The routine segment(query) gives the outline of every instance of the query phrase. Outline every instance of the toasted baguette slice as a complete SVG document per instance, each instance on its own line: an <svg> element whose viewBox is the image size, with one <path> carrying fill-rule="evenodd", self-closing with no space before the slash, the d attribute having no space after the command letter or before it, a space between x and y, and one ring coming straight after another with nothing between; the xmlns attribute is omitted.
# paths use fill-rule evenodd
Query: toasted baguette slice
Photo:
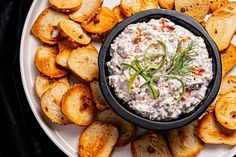
<svg viewBox="0 0 236 157"><path fill-rule="evenodd" d="M199 139L198 134L197 136L198 132L197 125L198 127L198 121L194 121L194 122L182 128L177 129L169 131L168 132L167 134L168 140L173 156L178 157L193 157L197 156L203 148L204 146L203 142Z"/></svg>
<svg viewBox="0 0 236 157"><path fill-rule="evenodd" d="M67 117L61 112L61 101L64 94L68 89L68 87L63 83L56 83L51 87L42 95L41 100L41 107L46 116L54 123L56 123L62 125L69 124L71 123Z"/></svg>
<svg viewBox="0 0 236 157"><path fill-rule="evenodd" d="M51 78L59 78L64 76L68 74L68 71L65 69L64 69L56 64L56 57L58 53L58 49L56 46L52 46L42 45L37 49L35 56L35 64L38 70L43 74Z"/></svg>
<svg viewBox="0 0 236 157"><path fill-rule="evenodd" d="M221 96L220 97L216 104L215 113L216 117L218 122L225 127L229 129L236 130L236 91L235 91L233 92L232 92L225 94Z"/></svg>
<svg viewBox="0 0 236 157"><path fill-rule="evenodd" d="M205 27L212 39L214 40L217 45L219 50L222 51L228 47L235 32L236 28L235 22L236 20L236 14L229 12L224 11L224 10L219 9L215 12L214 12L207 22Z"/></svg>
<svg viewBox="0 0 236 157"><path fill-rule="evenodd" d="M79 156L82 157L110 157L114 147L119 137L119 133L117 129L113 126L109 124L104 124L100 122L94 122L83 131L80 137L79 142Z"/></svg>
<svg viewBox="0 0 236 157"><path fill-rule="evenodd" d="M118 140L116 144L117 147L126 145L131 141L132 141L135 135L136 129L135 125L123 119L119 116L111 109L107 109L99 113L97 117L98 121L100 121L107 124L111 124L116 127L119 131L119 135L120 135Z"/></svg>
<svg viewBox="0 0 236 157"><path fill-rule="evenodd" d="M70 88L65 94L63 98L61 108L62 106L62 111L71 121L80 126L84 126L88 125L92 122L96 112L95 109L90 92L89 88L85 85L81 83L79 84L77 84Z"/></svg>
<svg viewBox="0 0 236 157"><path fill-rule="evenodd" d="M222 77L224 77L236 64L236 46L232 44L230 44L230 45L222 54L221 52L222 68Z"/></svg>
<svg viewBox="0 0 236 157"><path fill-rule="evenodd" d="M82 0L82 4L80 8L76 11L70 14L69 13L69 17L73 20L77 22L82 22L80 23L87 22L91 19L93 18L93 17L102 5L103 1L104 0Z"/></svg>
<svg viewBox="0 0 236 157"><path fill-rule="evenodd" d="M103 7L97 15L87 23L82 23L82 25L81 25L86 31L91 33L94 34L100 34L105 33L109 31L117 24L118 20L114 14L109 8L105 7Z"/></svg>
<svg viewBox="0 0 236 157"><path fill-rule="evenodd" d="M96 50L97 52L97 48L92 44L90 44L85 47L93 50Z"/></svg>
<svg viewBox="0 0 236 157"><path fill-rule="evenodd" d="M228 2L228 0L210 0L209 8L209 12L212 13Z"/></svg>
<svg viewBox="0 0 236 157"><path fill-rule="evenodd" d="M63 21L59 22L58 26L59 30L64 37L68 38L69 41L76 44L82 45L86 45L90 43L91 41L91 37L81 28L80 24L77 23L71 20L61 20Z"/></svg>
<svg viewBox="0 0 236 157"><path fill-rule="evenodd" d="M59 51L59 52L56 57L56 63L65 68L68 68L67 62L68 60L68 58L73 49L73 48L64 41L62 41L58 43Z"/></svg>
<svg viewBox="0 0 236 157"><path fill-rule="evenodd" d="M215 116L213 112L206 114L199 122L199 129L198 127L199 136L203 142L210 144L223 144L232 145L236 145L236 131L232 130L230 130L224 127L218 122L217 121Z"/></svg>
<svg viewBox="0 0 236 157"><path fill-rule="evenodd" d="M235 16L236 14L236 2L230 2L226 1L229 3L227 3L221 7L220 7L219 11L220 10L227 12L230 12L234 14Z"/></svg>
<svg viewBox="0 0 236 157"><path fill-rule="evenodd" d="M121 6L115 6L112 10L112 11L118 20L118 22L119 22L123 21L126 17L122 12L121 8L119 7Z"/></svg>
<svg viewBox="0 0 236 157"><path fill-rule="evenodd" d="M35 80L35 90L38 97L41 98L41 97L44 93L46 91L56 83L60 82L65 84L68 88L70 87L70 83L69 82L68 77L64 77L59 79L52 79L52 80L44 76L40 75L38 75Z"/></svg>
<svg viewBox="0 0 236 157"><path fill-rule="evenodd" d="M82 0L48 0L48 1L52 7L60 11L60 12L64 12L67 13L72 12L78 10L82 3Z"/></svg>
<svg viewBox="0 0 236 157"><path fill-rule="evenodd" d="M38 17L36 21L34 23L31 30L32 34L33 34L43 42L47 43L52 45L57 43L60 39L58 34L57 26L60 21L64 19L68 19L70 18L66 15L53 10L52 8L46 8Z"/></svg>
<svg viewBox="0 0 236 157"><path fill-rule="evenodd" d="M132 142L131 147L131 149L133 157L170 157L172 156L169 150L166 142L164 138L160 133L154 132L150 132L144 135Z"/></svg>
<svg viewBox="0 0 236 157"><path fill-rule="evenodd" d="M202 22L207 14L209 9L209 1L207 0L175 0L175 10L179 12L183 13L190 16L199 22Z"/></svg>
<svg viewBox="0 0 236 157"><path fill-rule="evenodd" d="M220 96L221 96L227 93L236 91L236 76L225 76L222 81L221 84L220 89L217 96L212 104L208 107L207 111L210 112L214 111L215 107L216 104Z"/></svg>
<svg viewBox="0 0 236 157"><path fill-rule="evenodd" d="M103 95L100 88L99 83L97 80L93 80L95 81L90 82L90 86L93 100L96 104L96 108L100 111L102 111L110 107L107 103L103 96Z"/></svg>
<svg viewBox="0 0 236 157"><path fill-rule="evenodd" d="M123 13L128 17L136 13L146 10L150 9L154 9L158 7L158 0L121 0L120 6Z"/></svg>
<svg viewBox="0 0 236 157"><path fill-rule="evenodd" d="M236 91L236 76L227 76L225 77L224 77L222 82L221 85L219 93L221 95L231 92Z"/></svg>
<svg viewBox="0 0 236 157"><path fill-rule="evenodd" d="M175 0L160 0L158 1L161 8L168 9L174 9L175 7Z"/></svg>
<svg viewBox="0 0 236 157"><path fill-rule="evenodd" d="M96 78L98 78L98 64L97 62L98 58L98 54L97 50L92 49L88 48L84 47L86 48L78 48L73 50L68 59L68 65L71 70L77 75L83 79L89 82Z"/></svg>

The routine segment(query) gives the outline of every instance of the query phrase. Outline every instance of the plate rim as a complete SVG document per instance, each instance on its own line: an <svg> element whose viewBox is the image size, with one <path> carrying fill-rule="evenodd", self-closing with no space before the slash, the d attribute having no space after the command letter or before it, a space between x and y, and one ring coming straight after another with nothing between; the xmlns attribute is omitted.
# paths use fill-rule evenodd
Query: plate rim
<svg viewBox="0 0 236 157"><path fill-rule="evenodd" d="M51 134L49 128L47 128L45 124L41 119L37 113L36 109L33 106L32 97L27 87L26 77L25 72L23 59L24 57L24 53L23 53L25 45L25 39L27 32L27 27L25 26L28 26L30 22L31 14L33 13L36 6L38 4L43 1L39 0L34 0L30 7L30 8L27 14L26 19L23 26L23 30L21 35L20 48L20 53L19 57L21 81L22 81L24 92L26 96L27 100L32 112L33 112L34 116L38 122L40 126L52 142L64 153L68 156L73 156L60 142Z"/></svg>
<svg viewBox="0 0 236 157"><path fill-rule="evenodd" d="M26 73L24 67L24 61L23 63L24 54L23 52L25 48L25 41L27 33L27 26L29 25L31 17L31 15L34 11L37 4L39 4L45 0L34 0L32 3L28 12L25 20L24 23L21 35L20 46L20 52L19 56L20 70L21 81L23 86L24 92L26 96L29 106L30 107L33 114L40 126L49 138L65 155L69 156L73 156L76 155L72 153L67 149L63 145L50 131L56 131L54 130L50 130L50 128L47 128L46 124L45 123L41 118L37 112L38 112L34 106L34 104L32 101L33 98L31 94L30 95L30 90L27 88L26 75L23 75ZM227 157L233 157L234 154L235 156L236 150L236 146L230 151L228 151ZM75 152L76 154L78 153L76 152ZM58 134L57 136L59 137ZM56 135L56 132L55 133Z"/></svg>

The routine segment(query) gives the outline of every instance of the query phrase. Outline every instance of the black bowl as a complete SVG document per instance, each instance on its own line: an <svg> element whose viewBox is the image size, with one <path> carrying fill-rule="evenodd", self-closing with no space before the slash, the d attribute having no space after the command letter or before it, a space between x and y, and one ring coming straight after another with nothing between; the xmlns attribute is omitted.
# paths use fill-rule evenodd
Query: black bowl
<svg viewBox="0 0 236 157"><path fill-rule="evenodd" d="M156 130L167 130L176 128L181 127L193 121L202 115L215 98L218 92L220 86L221 80L221 62L219 53L218 49L216 45L207 32L199 23L190 17L180 13L174 11L161 9L152 9L154 10L149 10L138 13L128 18L116 26L109 34L106 38L100 50L98 62L99 64L99 81L102 92L105 98L114 111L118 113L122 117L127 120L139 126L147 129ZM158 19L163 17L169 19L176 24L181 26L187 29L194 34L203 38L207 48L213 64L213 78L211 82L208 87L205 97L195 109L191 113L181 115L178 119L173 120L169 121L156 121L141 117L131 110L120 100L116 96L113 89L109 86L108 81L109 72L108 71L107 62L111 60L110 53L110 46L115 38L130 24L141 22L147 22L151 19Z"/></svg>

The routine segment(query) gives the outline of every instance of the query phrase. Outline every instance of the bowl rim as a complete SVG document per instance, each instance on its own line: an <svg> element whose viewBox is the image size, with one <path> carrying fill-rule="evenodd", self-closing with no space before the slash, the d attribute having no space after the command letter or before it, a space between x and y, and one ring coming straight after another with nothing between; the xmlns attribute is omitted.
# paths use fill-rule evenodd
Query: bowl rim
<svg viewBox="0 0 236 157"><path fill-rule="evenodd" d="M186 125L190 123L202 115L207 108L213 101L217 95L220 87L222 77L221 75L222 69L221 60L218 48L205 29L202 25L192 18L181 13L175 11L163 9L150 9L152 10L147 10L136 14L126 19L120 23L115 27L113 29L108 35L102 45L99 55L98 59L99 71L99 81L100 87L104 97L108 103L113 109L116 113L125 119L143 128L154 130L168 130L178 128L182 126ZM212 80L213 84L208 96L199 108L189 115L181 119L177 119L173 121L156 121L147 119L140 116L131 111L128 110L119 103L111 91L108 82L106 81L105 68L105 60L106 56L110 49L110 45L115 38L117 36L130 24L136 23L139 19L144 18L150 16L156 16L154 15L168 16L189 24L195 30L200 32L204 37L204 42L208 42L213 53L212 53L215 59L215 76Z"/></svg>

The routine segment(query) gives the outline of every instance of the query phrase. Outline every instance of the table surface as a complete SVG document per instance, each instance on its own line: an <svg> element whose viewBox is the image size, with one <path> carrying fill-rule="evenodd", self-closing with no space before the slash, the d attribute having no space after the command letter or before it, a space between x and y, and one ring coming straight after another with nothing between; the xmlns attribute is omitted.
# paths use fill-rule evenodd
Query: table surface
<svg viewBox="0 0 236 157"><path fill-rule="evenodd" d="M15 157L13 156L22 157L40 157L55 156L60 157L67 156L62 152L61 152L43 131L37 122L29 106L25 96L20 76L19 57L20 39L22 30L27 13L32 2L32 0L0 0L0 117L1 121L0 138L1 139L0 146L0 156L9 157Z"/></svg>

